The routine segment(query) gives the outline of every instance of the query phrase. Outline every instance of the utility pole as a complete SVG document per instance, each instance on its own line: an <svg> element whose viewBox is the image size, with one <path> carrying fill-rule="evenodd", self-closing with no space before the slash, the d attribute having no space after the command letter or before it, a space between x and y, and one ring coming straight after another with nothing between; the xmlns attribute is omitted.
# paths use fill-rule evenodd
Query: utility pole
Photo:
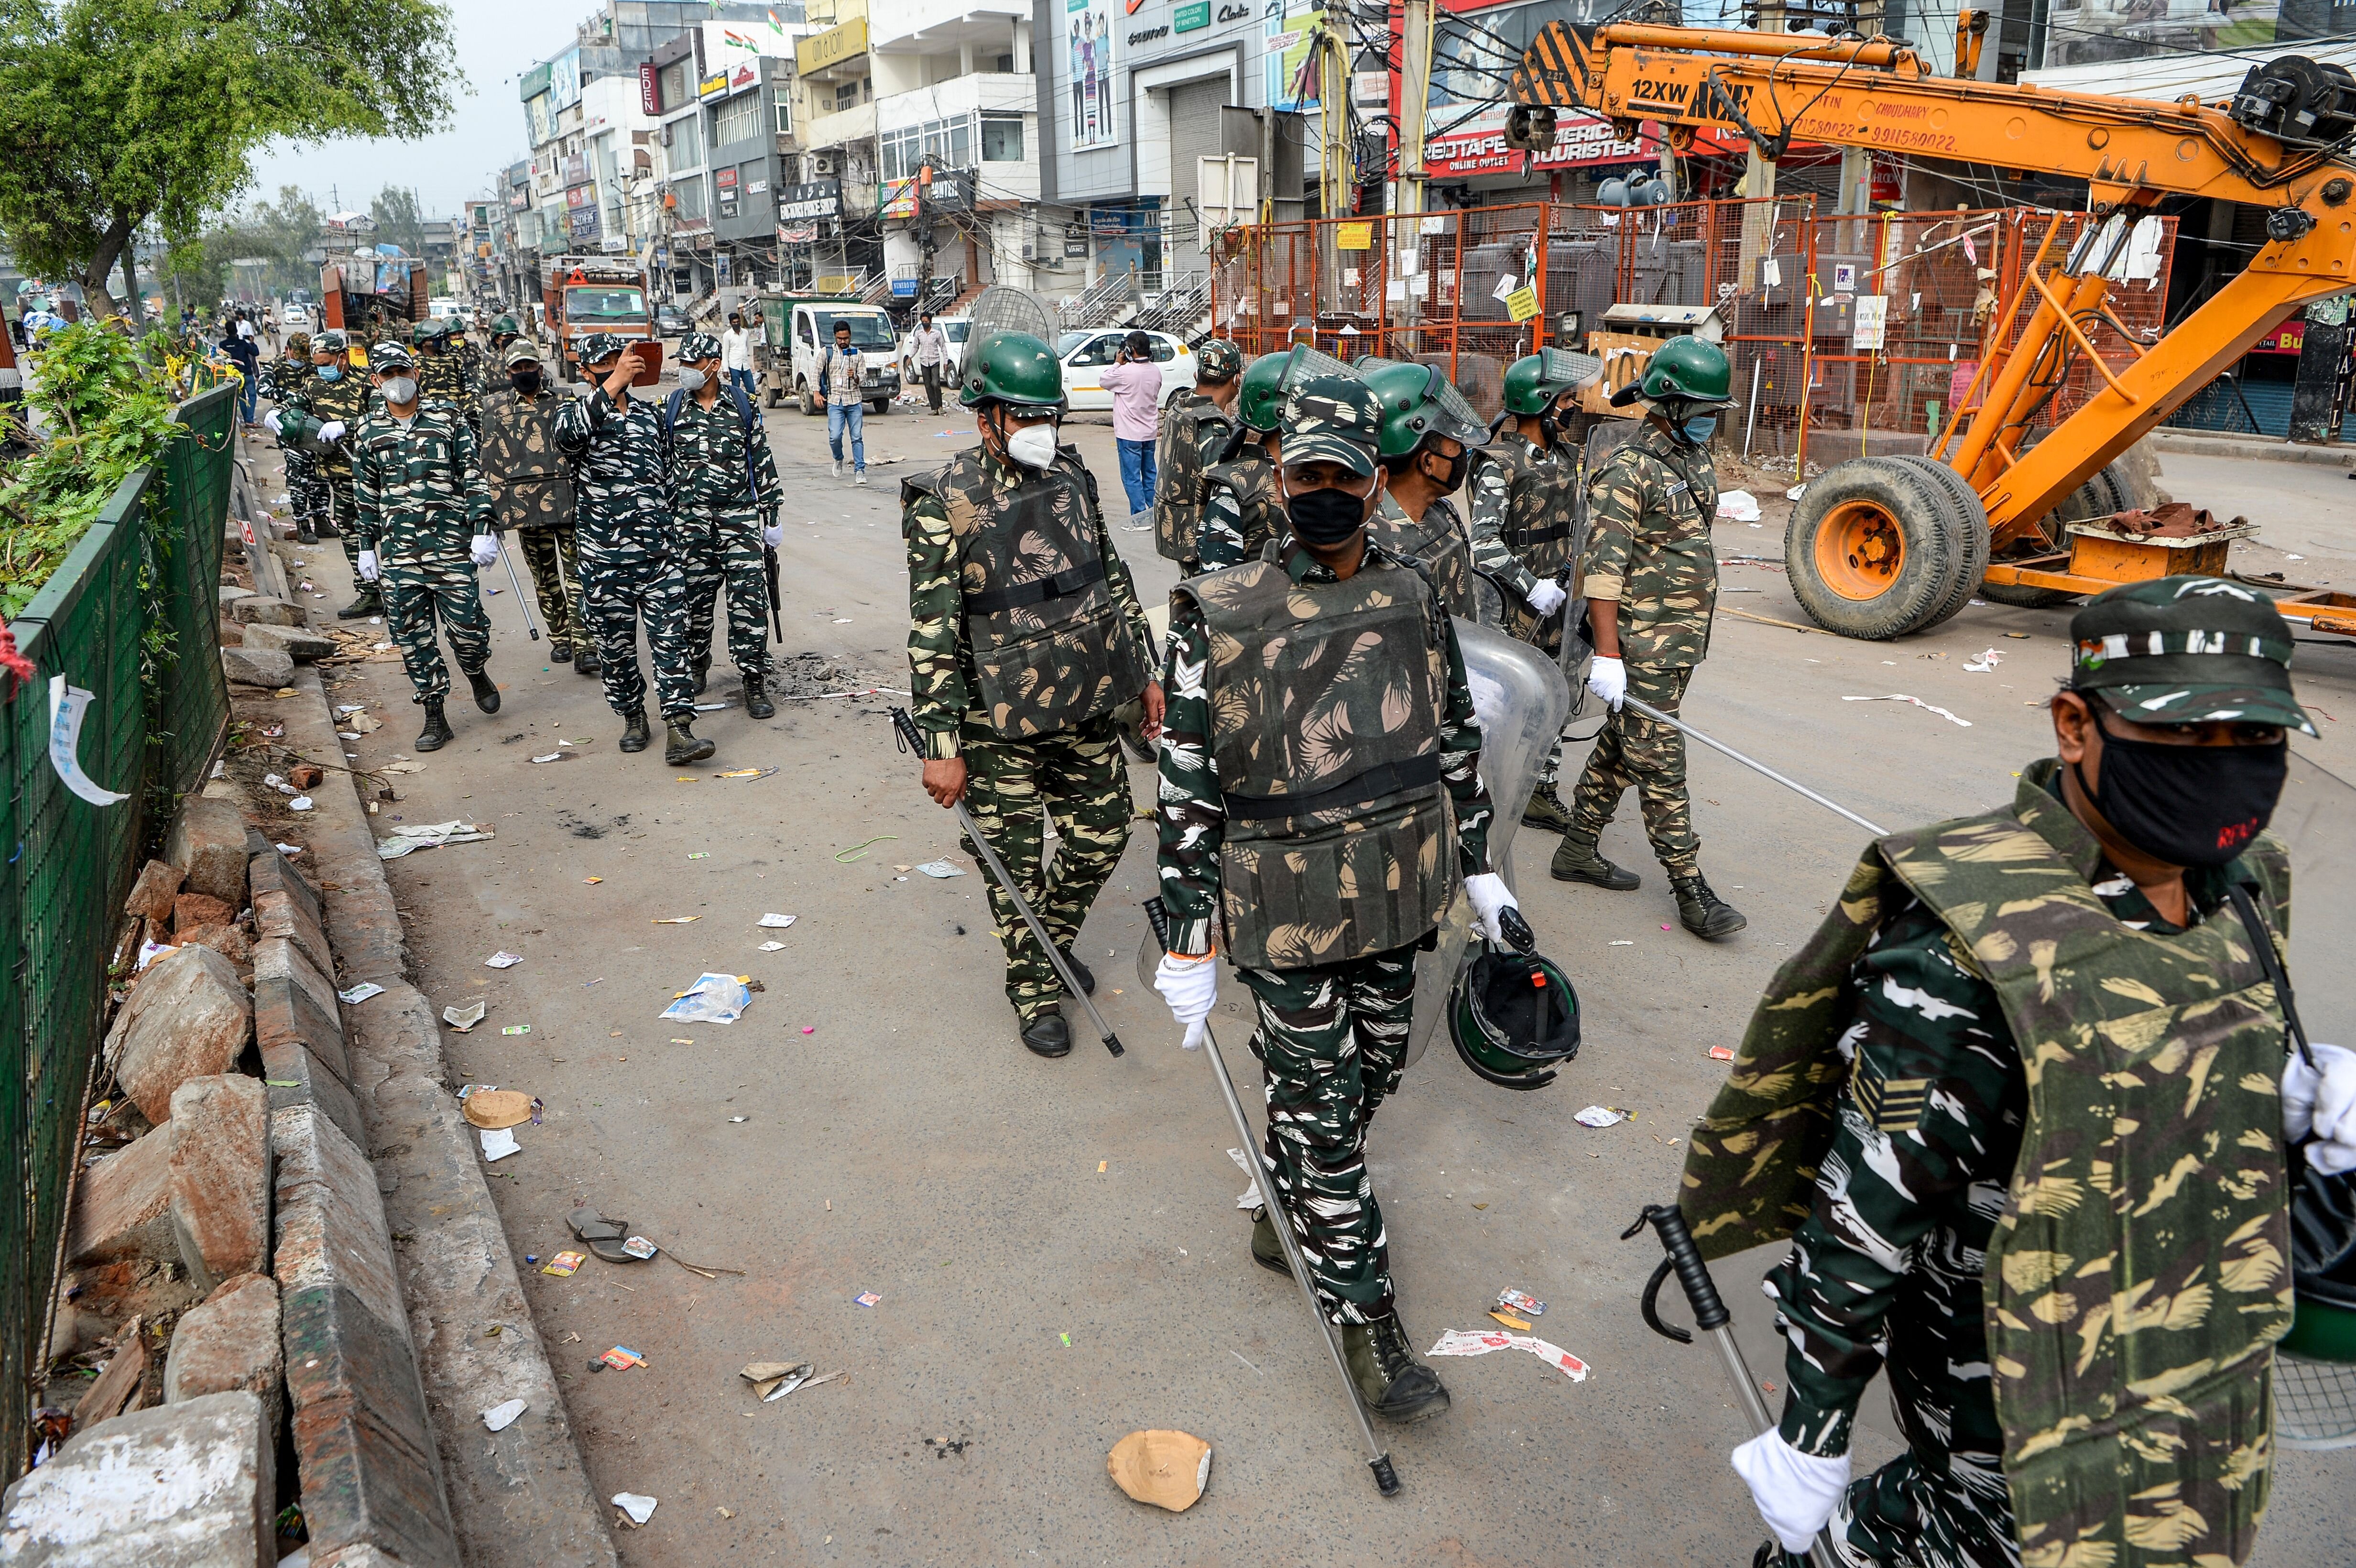
<svg viewBox="0 0 2356 1568"><path fill-rule="evenodd" d="M1403 0L1402 20L1399 175L1395 209L1401 218L1419 218L1426 209L1426 146L1433 35L1432 0Z"/></svg>
<svg viewBox="0 0 2356 1568"><path fill-rule="evenodd" d="M926 154L922 158L915 178L915 231L920 250L919 272L916 298L917 313L922 314L927 306L935 250L934 220L929 203L929 184L934 169L932 155Z"/></svg>
<svg viewBox="0 0 2356 1568"><path fill-rule="evenodd" d="M1743 192L1754 204L1743 208L1742 229L1738 268L1738 286L1746 293L1758 287L1762 260L1772 253L1776 168L1754 145L1749 150ZM1786 31L1783 0L1762 0L1758 30L1770 34Z"/></svg>

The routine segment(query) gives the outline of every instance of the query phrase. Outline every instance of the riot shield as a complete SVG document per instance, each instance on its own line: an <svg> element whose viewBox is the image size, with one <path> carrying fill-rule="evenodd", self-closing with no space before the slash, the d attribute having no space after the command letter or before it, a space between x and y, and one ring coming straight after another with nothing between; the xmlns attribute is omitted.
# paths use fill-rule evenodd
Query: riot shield
<svg viewBox="0 0 2356 1568"><path fill-rule="evenodd" d="M1454 624L1483 738L1480 771L1494 801L1488 837L1491 863L1511 888L1515 883L1511 853L1514 837L1541 769L1567 719L1570 694L1554 660L1528 644L1457 617ZM1442 918L1433 950L1419 955L1407 1063L1417 1061L1445 1017L1449 997L1462 966L1472 925L1472 909L1460 888Z"/></svg>

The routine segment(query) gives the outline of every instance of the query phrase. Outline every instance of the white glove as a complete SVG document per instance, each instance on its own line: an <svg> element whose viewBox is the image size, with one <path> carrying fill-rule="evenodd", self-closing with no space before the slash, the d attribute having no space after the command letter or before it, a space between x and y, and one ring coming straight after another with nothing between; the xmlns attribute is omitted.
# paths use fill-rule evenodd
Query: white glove
<svg viewBox="0 0 2356 1568"><path fill-rule="evenodd" d="M1483 873L1466 877L1463 889L1476 910L1476 923L1493 944L1502 946L1505 944L1501 927L1501 914L1505 910L1518 910L1517 901L1500 876L1493 873Z"/></svg>
<svg viewBox="0 0 2356 1568"><path fill-rule="evenodd" d="M331 421L321 426L316 437L321 443L332 445L339 442L347 432L347 425L341 421Z"/></svg>
<svg viewBox="0 0 2356 1568"><path fill-rule="evenodd" d="M781 544L784 533L782 524L766 527L763 531L763 538L765 545L770 548L775 548Z"/></svg>
<svg viewBox="0 0 2356 1568"><path fill-rule="evenodd" d="M1538 580L1527 596L1526 603L1532 613L1541 619L1550 616L1564 604L1569 596L1566 589L1551 578Z"/></svg>
<svg viewBox="0 0 2356 1568"><path fill-rule="evenodd" d="M499 558L499 548L498 537L494 534L486 534L474 537L470 548L470 558L473 564L478 567L487 567L497 563Z"/></svg>
<svg viewBox="0 0 2356 1568"><path fill-rule="evenodd" d="M1731 1465L1749 1486L1760 1515L1786 1551L1804 1554L1832 1516L1849 1481L1850 1456L1819 1456L1800 1453L1772 1429L1732 1450Z"/></svg>
<svg viewBox="0 0 2356 1568"><path fill-rule="evenodd" d="M1190 958L1165 953L1156 969L1154 985L1171 1008L1173 1017L1185 1029L1182 1047L1188 1051L1199 1050L1207 1035L1205 1021L1215 1001L1217 978L1215 956Z"/></svg>
<svg viewBox="0 0 2356 1568"><path fill-rule="evenodd" d="M2312 1132L2317 1139L2305 1151L2308 1164L2320 1174L2338 1175L2356 1168L2356 1051L2328 1044L2312 1043L2317 1067L2312 1069L2296 1053L2288 1060L2281 1080L2284 1132L2294 1143Z"/></svg>
<svg viewBox="0 0 2356 1568"><path fill-rule="evenodd" d="M260 422L275 436L281 433L281 413L277 411L272 411L264 415Z"/></svg>
<svg viewBox="0 0 2356 1568"><path fill-rule="evenodd" d="M1626 669L1622 660L1616 657L1606 657L1599 655L1592 659L1586 683L1588 689L1616 711L1622 708L1627 688Z"/></svg>
<svg viewBox="0 0 2356 1568"><path fill-rule="evenodd" d="M363 549L358 553L358 572L362 581L372 582L379 581L380 571L377 553L372 549Z"/></svg>

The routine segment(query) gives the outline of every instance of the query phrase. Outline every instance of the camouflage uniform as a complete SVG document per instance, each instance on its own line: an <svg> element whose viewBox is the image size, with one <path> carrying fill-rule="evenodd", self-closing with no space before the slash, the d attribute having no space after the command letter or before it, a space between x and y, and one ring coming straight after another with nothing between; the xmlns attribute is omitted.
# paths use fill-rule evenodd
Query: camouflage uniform
<svg viewBox="0 0 2356 1568"><path fill-rule="evenodd" d="M327 423L340 422L347 427L344 439L331 447L310 447L316 454L316 481L327 490L328 507L356 582L365 598L370 586L359 581L358 571L359 551L353 479L352 434L372 410L382 406L364 372L348 364L337 379L330 382L315 372L292 390L282 406L281 437L311 443Z"/></svg>
<svg viewBox="0 0 2356 1568"><path fill-rule="evenodd" d="M1908 1452L1851 1485L1831 1525L1849 1561L1921 1568L2011 1568L2036 1563L2227 1564L2246 1557L2266 1492L2266 1348L2289 1321L2279 1101L2283 1017L2224 889L2248 881L2279 948L2288 909L2288 872L2277 842L2263 837L2238 861L2186 874L2196 926L2169 924L2062 803L2051 760L2025 769L2013 808L1886 838L1869 849L1815 937L1771 981L1730 1078L1692 1141L1681 1202L1705 1255L1722 1256L1790 1232L1792 1253L1763 1283L1789 1343L1783 1439L1810 1455L1847 1452L1857 1402L1885 1364ZM2037 1040L2038 1083L2024 1066L2023 1029ZM2119 1246L2120 1232L2163 1244Z"/></svg>
<svg viewBox="0 0 2356 1568"><path fill-rule="evenodd" d="M1551 578L1574 560L1578 465L1572 452L1558 444L1541 446L1508 427L1487 447L1474 450L1471 461L1471 546L1473 568L1495 580L1508 596L1505 632L1526 641L1537 626L1524 604L1539 580ZM1560 621L1557 618L1547 645L1558 645Z"/></svg>
<svg viewBox="0 0 2356 1568"><path fill-rule="evenodd" d="M1216 401L1198 391L1190 391L1173 404L1164 416L1157 456L1158 485L1154 506L1157 551L1165 558L1180 562L1182 574L1192 577L1200 570L1197 539L1206 500L1206 471L1221 458L1236 428L1233 418Z"/></svg>
<svg viewBox="0 0 2356 1568"><path fill-rule="evenodd" d="M556 428L564 397L546 388L529 399L503 380L502 387L479 400L480 465L493 501L497 527L513 529L533 581L554 661L572 659L575 641L587 642L590 636L579 607L582 592L576 560L576 491L570 464L558 447Z"/></svg>
<svg viewBox="0 0 2356 1568"><path fill-rule="evenodd" d="M331 524L327 487L320 476L318 456L290 439L283 437L280 443L290 507L303 533L316 535L322 524ZM265 366L260 374L259 394L284 412L299 408L295 398L312 376L314 367L307 357L289 357Z"/></svg>
<svg viewBox="0 0 2356 1568"><path fill-rule="evenodd" d="M1067 951L1128 839L1133 809L1112 711L1143 687L1151 636L1130 575L1105 528L1094 478L1069 446L1046 475L1004 464L980 448L960 454L937 474L903 483L902 502L909 567L911 710L930 760L963 757L968 772L965 804L1056 944ZM973 641L974 600L1040 581L993 581L975 554L979 536L1013 524L1017 509L1044 495L1060 511L1084 496L1083 517L1058 517L1056 531L1091 539L1105 570L1095 613L1115 674L1078 685L1062 667L1039 672L1028 690L1045 693L1064 715L1041 731L1030 710L988 695L1020 683L1020 677ZM983 884L1007 958L1006 995L1024 1024L1061 1006L1060 978L1002 891L983 867ZM1043 809L1063 841L1050 865L1043 844ZM1118 646L1126 644L1130 668L1121 674Z"/></svg>
<svg viewBox="0 0 2356 1568"><path fill-rule="evenodd" d="M584 594L584 620L597 644L606 699L614 711L626 720L644 711L646 688L637 652L637 626L645 619L650 643L657 635L652 596L666 562L671 521L667 505L659 407L627 393L618 403L600 383L588 397L570 400L560 411L557 425L558 448L574 460L578 497L576 538ZM612 347L594 335L584 340L584 359Z"/></svg>
<svg viewBox="0 0 2356 1568"><path fill-rule="evenodd" d="M478 387L479 367L472 346L445 335L428 339L434 347L427 348L422 341L417 355L417 372L422 398L445 400L456 408L470 428L479 434Z"/></svg>
<svg viewBox="0 0 2356 1568"><path fill-rule="evenodd" d="M1282 515L1276 492L1276 467L1259 443L1248 441L1233 460L1213 465L1205 474L1206 498L1195 540L1198 560L1184 570L1189 573L1216 570L1259 559L1271 537L1281 528Z"/></svg>
<svg viewBox="0 0 2356 1568"><path fill-rule="evenodd" d="M1443 690L1408 701L1395 679L1371 690L1351 674L1415 677L1413 648L1328 677L1322 701L1389 714L1419 709L1436 730L1436 761L1446 800L1431 804L1443 827L1422 837L1415 867L1365 868L1340 844L1304 878L1279 853L1247 866L1228 843L1234 807L1216 760L1223 732L1213 687L1226 690L1207 612L1251 577L1280 570L1256 564L1195 580L1175 597L1163 687L1168 699L1158 794L1160 893L1172 920L1172 952L1208 953L1218 934L1255 1001L1258 1026L1251 1045L1266 1068L1266 1160L1332 1319L1341 1324L1375 1322L1396 1308L1384 1227L1364 1153L1372 1116L1398 1085L1404 1068L1420 937L1434 928L1458 878L1486 871L1490 800L1478 774L1480 737L1455 632L1414 565L1372 544L1353 583L1379 594L1393 579L1424 609L1426 647ZM1385 890L1364 901L1388 906L1365 922L1405 941L1333 959L1321 944L1359 929L1354 916L1325 910L1338 886ZM1297 542L1287 539L1280 565L1282 581L1309 589L1341 581ZM1340 723L1322 731L1332 748L1327 773L1353 771L1347 741L1364 727ZM1234 945L1239 921L1275 923L1269 939ZM1228 885L1240 867L1258 879L1243 887ZM1394 731L1377 741L1415 741Z"/></svg>
<svg viewBox="0 0 2356 1568"><path fill-rule="evenodd" d="M674 395L675 413L665 433L663 458L674 524L669 561L656 590L656 683L661 711L667 721L692 714L696 670L709 665L717 596L724 581L728 598L728 645L733 660L748 682L766 678L769 666L768 602L763 533L776 524L781 504L780 481L771 448L755 411L740 411L734 388L723 384L710 409L691 396ZM704 357L683 349L685 359Z"/></svg>
<svg viewBox="0 0 2356 1568"><path fill-rule="evenodd" d="M1618 602L1618 637L1627 677L1627 694L1665 713L1676 713L1695 668L1706 656L1717 585L1716 561L1708 530L1717 505L1717 480L1706 451L1682 449L1649 421L1641 432L1613 453L1590 483L1588 532L1580 563L1579 598ZM1670 726L1624 708L1610 714L1594 742L1571 799L1572 832L1591 840L1609 824L1622 795L1632 785L1638 789L1648 838L1659 861L1673 879L1698 876L1698 839L1692 827L1682 734Z"/></svg>
<svg viewBox="0 0 2356 1568"><path fill-rule="evenodd" d="M1451 496L1435 496L1420 521L1410 519L1387 487L1381 492L1378 515L1368 529L1368 538L1394 554L1419 561L1424 568L1442 607L1451 614L1474 619L1478 606L1472 589L1470 539Z"/></svg>
<svg viewBox="0 0 2356 1568"><path fill-rule="evenodd" d="M387 623L421 703L444 699L451 684L434 636L438 615L461 672L471 675L483 669L488 656L490 629L468 550L473 537L491 530L491 502L477 472L474 435L453 404L422 396L416 412L405 426L379 404L345 444L352 455L358 548L377 552Z"/></svg>

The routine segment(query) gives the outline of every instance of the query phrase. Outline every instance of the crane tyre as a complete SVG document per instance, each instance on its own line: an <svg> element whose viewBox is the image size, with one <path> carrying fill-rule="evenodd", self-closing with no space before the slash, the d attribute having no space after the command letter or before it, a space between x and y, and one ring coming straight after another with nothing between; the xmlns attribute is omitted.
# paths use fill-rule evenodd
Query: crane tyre
<svg viewBox="0 0 2356 1568"><path fill-rule="evenodd" d="M2126 477L2115 462L2093 475L2049 515L2046 520L2049 532L2066 548L2066 536L2061 525L2111 515L2132 505ZM2015 584L1987 583L1982 586L1982 596L1992 602L2019 608L2048 608L2074 602L2082 596L2065 591Z"/></svg>
<svg viewBox="0 0 2356 1568"><path fill-rule="evenodd" d="M1964 560L1948 599L1920 629L1927 630L1944 623L1966 605L1980 588L1989 557L1991 535L1987 524L1984 506L1966 480L1948 465L1928 455L1901 454L1896 460L1919 467L1948 490L1954 502L1976 525L1963 531Z"/></svg>
<svg viewBox="0 0 2356 1568"><path fill-rule="evenodd" d="M1843 635L1879 642L1922 630L1946 609L1971 557L1970 530L1986 528L1956 490L1912 462L1883 457L1864 457L1841 463L1808 485L1792 519L1785 541L1786 575L1802 607L1817 624Z"/></svg>

